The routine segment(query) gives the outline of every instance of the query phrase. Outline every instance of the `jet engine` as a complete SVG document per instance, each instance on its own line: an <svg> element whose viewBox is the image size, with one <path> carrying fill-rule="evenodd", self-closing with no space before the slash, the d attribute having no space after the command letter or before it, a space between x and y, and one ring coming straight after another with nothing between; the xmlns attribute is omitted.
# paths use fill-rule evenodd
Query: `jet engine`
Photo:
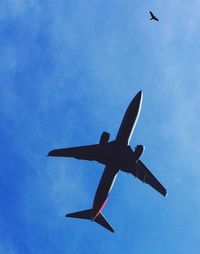
<svg viewBox="0 0 200 254"><path fill-rule="evenodd" d="M145 149L145 146L141 145L137 145L135 148L135 153L134 151L135 158L136 163L138 160L139 160L143 153Z"/></svg>
<svg viewBox="0 0 200 254"><path fill-rule="evenodd" d="M103 132L100 138L99 144L106 144L108 141L110 137L110 134L107 132Z"/></svg>

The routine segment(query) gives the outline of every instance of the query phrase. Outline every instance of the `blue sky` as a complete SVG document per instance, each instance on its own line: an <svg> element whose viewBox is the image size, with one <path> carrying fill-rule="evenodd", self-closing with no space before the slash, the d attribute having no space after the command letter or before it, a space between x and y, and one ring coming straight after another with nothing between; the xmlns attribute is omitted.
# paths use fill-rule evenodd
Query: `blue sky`
<svg viewBox="0 0 200 254"><path fill-rule="evenodd" d="M96 0L92 1L68 0L48 1L2 0L0 11L0 126L0 253L19 254L52 253L143 253L198 253L200 236L200 209L199 188L200 176L199 117L200 85L199 78L200 62L199 1L173 0L165 1ZM131 142L132 147L138 144L144 144L146 149L142 159L168 190L169 196L165 199L148 186L143 184L125 173L120 172L103 213L117 232L112 234L94 223L64 218L65 213L91 208L94 195L104 167L98 163L61 158L46 158L48 151L57 148L98 143L102 131L108 131L114 139L126 108L135 94L142 89L144 93L144 99L140 117ZM153 11L161 20L157 23L149 21L149 10Z"/></svg>

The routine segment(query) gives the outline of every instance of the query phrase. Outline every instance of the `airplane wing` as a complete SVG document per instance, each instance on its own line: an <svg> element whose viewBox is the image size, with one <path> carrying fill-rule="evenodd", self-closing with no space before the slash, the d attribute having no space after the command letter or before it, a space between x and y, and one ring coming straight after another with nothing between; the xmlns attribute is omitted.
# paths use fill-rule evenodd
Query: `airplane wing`
<svg viewBox="0 0 200 254"><path fill-rule="evenodd" d="M156 190L165 197L167 195L167 191L162 185L156 178L148 169L142 162L143 161L138 160L135 164L136 165L134 169L132 169L131 173L136 177L142 181L148 184Z"/></svg>
<svg viewBox="0 0 200 254"><path fill-rule="evenodd" d="M68 148L58 149L53 150L48 153L48 156L67 157L72 157L77 159L88 160L97 160L98 156L100 152L100 145L98 144L94 145L84 146Z"/></svg>

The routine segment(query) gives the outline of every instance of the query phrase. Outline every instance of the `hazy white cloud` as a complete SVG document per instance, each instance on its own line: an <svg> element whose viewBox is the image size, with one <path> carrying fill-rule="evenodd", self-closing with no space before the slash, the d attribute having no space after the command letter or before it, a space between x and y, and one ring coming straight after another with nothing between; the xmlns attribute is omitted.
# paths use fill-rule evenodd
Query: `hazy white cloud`
<svg viewBox="0 0 200 254"><path fill-rule="evenodd" d="M197 181L200 175L197 170L199 163L199 100L200 88L199 84L198 19L198 1L189 4L184 1L173 1L165 3L158 1L143 2L126 0L106 2L92 1L80 2L65 1L42 3L35 1L9 1L6 9L10 14L4 17L1 46L2 46L0 97L1 130L4 138L2 142L6 147L8 156L13 150L12 161L22 160L25 165L12 164L18 169L18 174L10 169L5 174L15 178L15 185L21 188L19 204L23 224L21 230L27 233L27 243L35 252L39 249L51 248L56 252L63 253L67 246L72 253L87 250L105 253L109 250L118 253L131 251L146 252L141 246L145 245L155 252L160 252L161 246L152 246L152 242L156 243L158 232L162 235L164 227L175 236L182 224L183 216L179 209L191 213L185 205L183 194L188 187L193 188L193 199L187 195L188 205L199 208ZM102 165L75 160L45 157L49 150L60 147L81 145L98 142L102 131L107 130L114 137L126 108L136 92L140 89L144 89L144 102L137 128L132 141L133 147L138 141L147 145L144 158L158 177L168 184L170 194L168 199L163 201L146 186L142 185L129 175L120 174L105 211L106 216L116 229L117 233L114 237L86 222L71 221L64 218L65 213L75 210L88 209L91 205L103 169ZM152 8L161 20L157 23L149 23L148 11ZM0 251L14 253L11 244L1 244ZM162 247L168 249L172 238L167 234L167 240L161 237ZM194 210L188 220L192 224L196 214ZM178 223L174 225L173 216L179 217ZM98 239L98 247L93 245L94 240ZM182 229L179 236L186 239ZM175 245L170 245L172 249L177 250ZM89 248L83 245L87 240ZM12 16L16 20L9 23ZM191 237L187 242L194 243ZM158 230L154 227L154 223L158 226ZM187 183L188 176L192 177ZM193 232L198 233L194 227Z"/></svg>

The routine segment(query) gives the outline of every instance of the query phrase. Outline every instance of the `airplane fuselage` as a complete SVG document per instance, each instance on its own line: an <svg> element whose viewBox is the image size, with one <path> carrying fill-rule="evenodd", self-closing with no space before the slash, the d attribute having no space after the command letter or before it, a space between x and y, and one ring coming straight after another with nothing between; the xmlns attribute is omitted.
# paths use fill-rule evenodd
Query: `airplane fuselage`
<svg viewBox="0 0 200 254"><path fill-rule="evenodd" d="M100 154L96 159L96 161L107 166L108 166L120 169L122 168L122 169L128 166L134 159L134 153L130 146L129 145L125 145L115 142L117 141L111 141L113 142L109 142L106 144L101 145L101 150Z"/></svg>
<svg viewBox="0 0 200 254"><path fill-rule="evenodd" d="M140 112L142 100L142 92L140 91L133 99L129 105L124 116L117 135L115 141L109 142L105 144L101 145L102 152L97 161L105 165L106 166L100 181L94 198L93 207L92 220L96 218L101 211L105 205L108 199L109 194L116 178L119 170L128 169L132 167L136 161L137 157L129 145L130 140L134 129L136 125L138 117Z"/></svg>
<svg viewBox="0 0 200 254"><path fill-rule="evenodd" d="M109 194L111 190L117 176L119 169L118 170L114 170L108 166L107 166L104 171L98 186L94 199L93 203L93 207L92 220L96 218L101 211L105 205L108 199Z"/></svg>
<svg viewBox="0 0 200 254"><path fill-rule="evenodd" d="M66 217L87 219L94 221L114 233L114 230L103 215L101 211L105 205L108 199L108 197L116 178L119 170L129 173L136 177L143 182L148 184L164 196L167 196L167 191L140 159L141 156L144 151L144 145L136 145L134 152L130 146L130 140L139 116L143 97L142 91L140 91L133 99L129 105L122 120L121 124L116 137L114 141L109 142L110 133L104 131L101 136L98 144L67 148L55 149L49 152L47 156L70 157L83 160L96 161L105 165L105 168L96 191L96 193L93 201L93 205L91 209L84 210L72 213L66 214Z"/></svg>

